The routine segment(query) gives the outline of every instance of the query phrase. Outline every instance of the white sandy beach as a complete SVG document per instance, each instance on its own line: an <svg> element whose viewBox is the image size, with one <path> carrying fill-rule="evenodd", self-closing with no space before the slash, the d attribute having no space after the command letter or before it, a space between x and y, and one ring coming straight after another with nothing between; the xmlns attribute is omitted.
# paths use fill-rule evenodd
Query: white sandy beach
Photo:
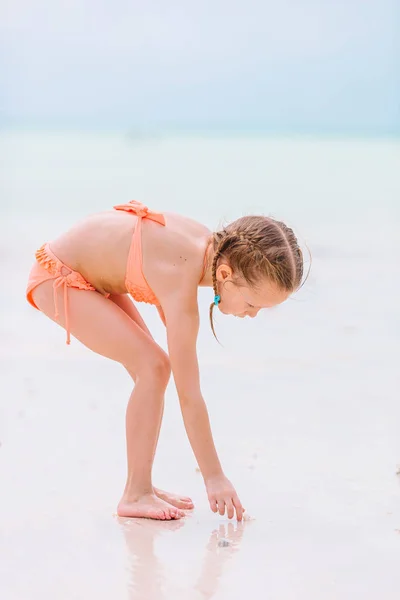
<svg viewBox="0 0 400 600"><path fill-rule="evenodd" d="M249 597L287 600L397 600L400 593L400 500L399 371L400 329L399 314L400 196L399 143L392 141L338 141L239 139L159 139L133 143L122 136L21 133L0 136L1 174L0 270L2 279L0 345L0 597L5 600L160 600L241 600ZM284 218L306 239L314 258L311 278L296 298L250 322L217 316L217 329L223 348L214 341L206 319L211 291L200 290L202 321L199 345L202 385L220 458L252 520L239 524L213 514L208 507L204 486L185 434L173 384L168 389L165 415L154 471L155 485L193 497L196 507L190 517L175 523L117 519L114 514L125 478L124 414L131 381L121 367L93 354L75 340L67 348L63 331L26 304L23 291L35 248L82 216L135 197L157 209L184 212L214 227L226 219L258 211ZM155 310L146 306L141 311L157 339L165 345L165 334Z"/></svg>

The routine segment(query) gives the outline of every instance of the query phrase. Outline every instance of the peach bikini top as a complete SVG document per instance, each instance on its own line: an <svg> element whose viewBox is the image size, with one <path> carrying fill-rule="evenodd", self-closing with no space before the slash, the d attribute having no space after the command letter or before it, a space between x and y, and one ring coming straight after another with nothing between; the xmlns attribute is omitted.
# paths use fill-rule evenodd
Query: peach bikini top
<svg viewBox="0 0 400 600"><path fill-rule="evenodd" d="M158 306L160 303L148 284L144 276L142 268L142 220L146 218L160 224L165 227L165 219L163 215L149 210L148 207L137 201L133 200L128 203L114 206L114 209L127 211L132 213L138 217L136 228L133 234L130 248L128 256L125 282L128 293L138 302L144 302Z"/></svg>
<svg viewBox="0 0 400 600"><path fill-rule="evenodd" d="M152 304L160 308L160 304L157 298L147 282L143 273L142 264L142 223L143 219L149 219L165 227L165 217L160 213L152 212L147 206L137 201L133 200L128 203L114 206L115 210L123 210L132 213L138 217L136 228L133 234L130 248L128 256L125 282L128 293L137 301ZM207 265L207 251L204 257L203 271L200 280L203 278Z"/></svg>

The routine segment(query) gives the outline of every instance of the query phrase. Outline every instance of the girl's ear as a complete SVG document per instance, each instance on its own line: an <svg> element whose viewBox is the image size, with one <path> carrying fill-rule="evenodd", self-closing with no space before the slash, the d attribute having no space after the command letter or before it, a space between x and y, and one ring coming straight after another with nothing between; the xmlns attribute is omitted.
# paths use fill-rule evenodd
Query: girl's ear
<svg viewBox="0 0 400 600"><path fill-rule="evenodd" d="M232 279L233 272L230 266L225 264L220 264L217 269L216 274L217 281L222 282Z"/></svg>

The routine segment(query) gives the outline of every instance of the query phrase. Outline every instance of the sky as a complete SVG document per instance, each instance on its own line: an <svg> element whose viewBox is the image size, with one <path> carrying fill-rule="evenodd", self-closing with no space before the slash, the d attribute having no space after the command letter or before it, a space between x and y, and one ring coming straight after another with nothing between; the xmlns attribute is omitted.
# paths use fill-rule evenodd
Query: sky
<svg viewBox="0 0 400 600"><path fill-rule="evenodd" d="M121 129L184 129L261 130L289 132L378 134L400 134L400 0L394 0L117 0L2 0L0 7L0 125Z"/></svg>

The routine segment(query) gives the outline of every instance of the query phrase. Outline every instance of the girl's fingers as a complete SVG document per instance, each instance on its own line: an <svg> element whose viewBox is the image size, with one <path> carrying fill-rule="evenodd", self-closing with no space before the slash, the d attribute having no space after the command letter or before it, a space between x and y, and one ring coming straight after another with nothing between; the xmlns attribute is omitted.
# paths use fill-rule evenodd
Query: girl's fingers
<svg viewBox="0 0 400 600"><path fill-rule="evenodd" d="M216 498L210 498L209 501L211 510L215 513L217 512L217 503Z"/></svg>
<svg viewBox="0 0 400 600"><path fill-rule="evenodd" d="M236 510L237 520L240 521L242 520L244 510L240 501L238 497L235 495L232 500L233 500L233 505L235 506Z"/></svg>
<svg viewBox="0 0 400 600"><path fill-rule="evenodd" d="M235 512L234 507L232 501L232 499L229 499L226 503L227 511L227 515L229 519L232 519L234 516Z"/></svg>
<svg viewBox="0 0 400 600"><path fill-rule="evenodd" d="M225 513L225 502L223 498L219 499L218 500L218 511L221 516L223 516Z"/></svg>
<svg viewBox="0 0 400 600"><path fill-rule="evenodd" d="M231 519L235 516L235 510L236 512L237 520L242 521L244 511L245 511L236 493L233 497L226 500L222 497L220 498L210 497L209 502L211 510L215 513L219 513L222 517L224 515L226 510L228 518Z"/></svg>

